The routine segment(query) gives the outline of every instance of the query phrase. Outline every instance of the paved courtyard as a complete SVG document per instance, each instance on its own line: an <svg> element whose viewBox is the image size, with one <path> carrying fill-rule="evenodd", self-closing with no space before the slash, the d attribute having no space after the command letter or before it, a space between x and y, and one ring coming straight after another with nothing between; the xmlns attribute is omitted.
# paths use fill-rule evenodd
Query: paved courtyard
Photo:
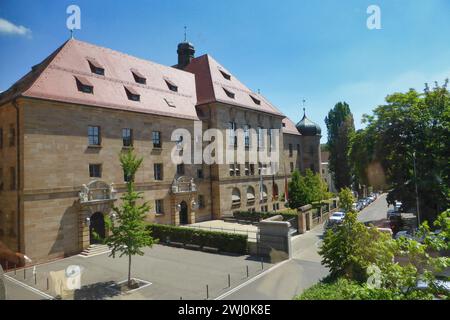
<svg viewBox="0 0 450 320"><path fill-rule="evenodd" d="M256 237L258 229L258 227L254 225L229 222L226 222L222 220L210 220L212 221L207 221L196 223L190 225L186 225L185 227L196 228L204 230L219 231L231 233L243 234L248 235L249 241L256 241Z"/></svg>
<svg viewBox="0 0 450 320"><path fill-rule="evenodd" d="M246 255L238 256L214 254L158 245L150 249L145 249L145 256L133 257L132 264L132 277L151 283L151 284L130 293L120 294L114 287L127 278L127 257L113 259L106 254L86 258L81 256L74 256L45 264L36 267L36 281L33 275L32 267L27 269L25 276L23 270L11 271L7 273L7 299L47 299L53 296L52 289L47 290L47 280L49 272L65 270L69 265L77 265L82 268L81 289L75 291L73 295L65 298L70 299L169 299L206 299L206 288L208 284L209 298L212 299L221 295L273 266L267 263L263 264L263 271L261 261ZM230 275L231 287L228 287L228 274ZM247 266L249 271L249 278L247 278Z"/></svg>

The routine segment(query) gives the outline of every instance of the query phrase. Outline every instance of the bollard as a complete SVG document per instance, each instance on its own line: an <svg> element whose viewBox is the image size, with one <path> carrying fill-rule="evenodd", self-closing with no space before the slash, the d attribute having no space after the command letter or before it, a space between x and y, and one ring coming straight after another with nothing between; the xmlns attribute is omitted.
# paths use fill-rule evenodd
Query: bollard
<svg viewBox="0 0 450 320"><path fill-rule="evenodd" d="M247 279L249 276L249 268L247 264L246 269Z"/></svg>
<svg viewBox="0 0 450 320"><path fill-rule="evenodd" d="M208 301L209 297L209 288L207 284L206 286L206 298Z"/></svg>
<svg viewBox="0 0 450 320"><path fill-rule="evenodd" d="M47 292L49 289L49 278L47 277L46 283L47 287Z"/></svg>
<svg viewBox="0 0 450 320"><path fill-rule="evenodd" d="M180 300L183 300L182 296L180 296Z"/></svg>
<svg viewBox="0 0 450 320"><path fill-rule="evenodd" d="M26 279L26 268L24 268L24 279Z"/></svg>
<svg viewBox="0 0 450 320"><path fill-rule="evenodd" d="M37 284L37 275L38 274L34 273L34 282L36 286Z"/></svg>
<svg viewBox="0 0 450 320"><path fill-rule="evenodd" d="M15 263L14 265L14 275L16 275L17 274L16 265Z"/></svg>
<svg viewBox="0 0 450 320"><path fill-rule="evenodd" d="M263 262L263 258L261 258L261 270L265 269L264 268Z"/></svg>
<svg viewBox="0 0 450 320"><path fill-rule="evenodd" d="M228 275L228 288L232 287L231 286L231 278L229 273Z"/></svg>

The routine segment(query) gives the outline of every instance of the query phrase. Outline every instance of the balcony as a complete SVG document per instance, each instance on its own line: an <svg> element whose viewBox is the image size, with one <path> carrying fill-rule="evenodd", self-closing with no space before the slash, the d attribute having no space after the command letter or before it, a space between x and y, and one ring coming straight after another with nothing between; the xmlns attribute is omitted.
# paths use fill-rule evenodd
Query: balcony
<svg viewBox="0 0 450 320"><path fill-rule="evenodd" d="M185 176L181 176L173 181L172 183L171 190L172 194L189 193L198 191L197 190L197 188L193 178L190 178Z"/></svg>

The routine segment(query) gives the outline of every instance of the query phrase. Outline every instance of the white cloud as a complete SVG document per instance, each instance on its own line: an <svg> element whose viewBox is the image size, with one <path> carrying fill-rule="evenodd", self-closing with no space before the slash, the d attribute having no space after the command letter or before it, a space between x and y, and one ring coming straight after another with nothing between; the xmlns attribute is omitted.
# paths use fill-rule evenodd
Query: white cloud
<svg viewBox="0 0 450 320"><path fill-rule="evenodd" d="M0 19L0 34L13 35L23 36L31 38L31 30L23 26L22 25L18 26L5 19L1 18Z"/></svg>

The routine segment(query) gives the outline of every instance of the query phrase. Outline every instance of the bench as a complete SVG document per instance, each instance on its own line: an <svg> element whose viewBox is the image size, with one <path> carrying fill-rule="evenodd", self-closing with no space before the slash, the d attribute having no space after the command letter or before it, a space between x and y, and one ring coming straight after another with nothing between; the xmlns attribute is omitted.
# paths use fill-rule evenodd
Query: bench
<svg viewBox="0 0 450 320"><path fill-rule="evenodd" d="M171 246L183 248L181 247L184 247L184 244L180 242L177 242L167 241L167 244Z"/></svg>
<svg viewBox="0 0 450 320"><path fill-rule="evenodd" d="M186 244L185 247L187 249L197 250L201 250L201 246L194 244Z"/></svg>
<svg viewBox="0 0 450 320"><path fill-rule="evenodd" d="M219 249L214 247L203 246L203 251L213 253L218 253L219 251Z"/></svg>

